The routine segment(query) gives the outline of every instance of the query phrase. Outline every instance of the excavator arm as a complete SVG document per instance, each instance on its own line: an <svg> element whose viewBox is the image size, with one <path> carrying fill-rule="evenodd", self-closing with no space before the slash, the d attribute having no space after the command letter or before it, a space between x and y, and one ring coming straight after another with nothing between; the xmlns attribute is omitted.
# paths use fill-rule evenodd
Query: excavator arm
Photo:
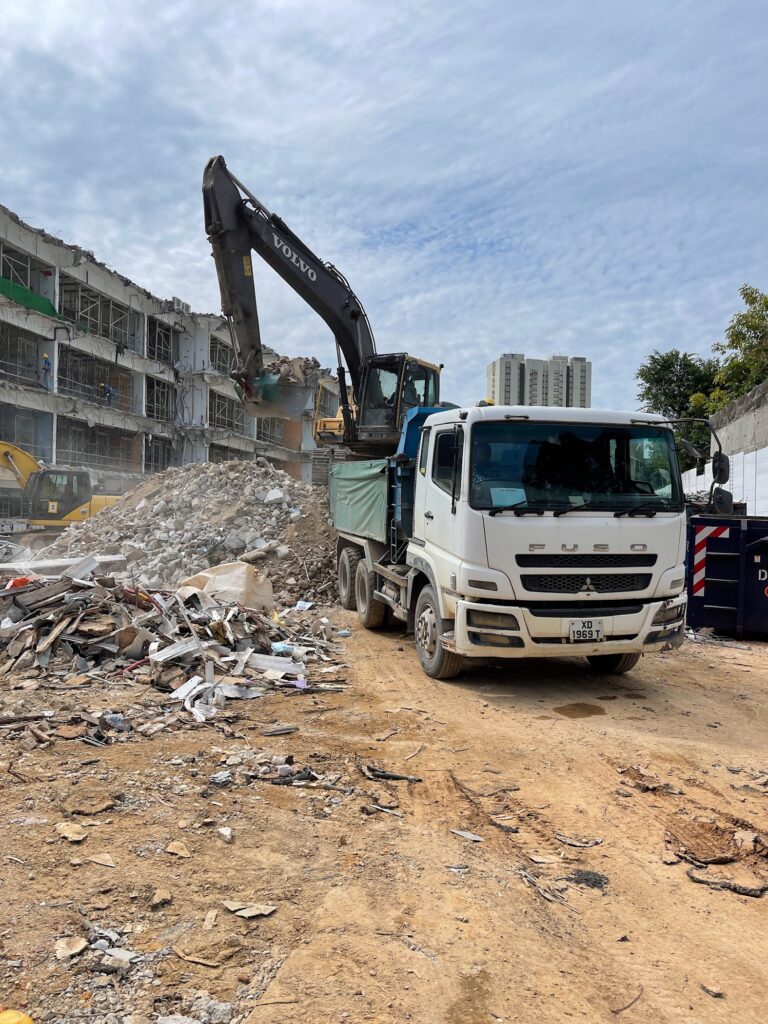
<svg viewBox="0 0 768 1024"><path fill-rule="evenodd" d="M276 214L270 212L228 169L222 156L210 159L204 171L203 188L205 226L217 269L223 312L228 319L236 352L236 365L232 374L250 413L288 418L305 407L306 393L288 394L293 386L265 372L252 262L252 251L262 258L327 324L336 340L344 444L363 457L396 451L405 417L414 406L428 407L439 405L439 367L402 353L378 355L367 315L346 279L334 266L321 260ZM347 372L349 377L352 402L347 389Z"/></svg>
<svg viewBox="0 0 768 1024"><path fill-rule="evenodd" d="M355 398L359 401L365 364L375 353L375 343L365 311L342 274L311 251L276 214L272 213L230 173L222 156L209 160L204 172L203 189L205 224L217 270L224 314L230 321L238 359L233 376L242 389L245 398L258 402L263 384L263 352L259 326L251 254L254 250L326 323L334 336L339 354L339 382L342 396L346 396L344 359ZM345 422L351 417L348 408L345 412Z"/></svg>

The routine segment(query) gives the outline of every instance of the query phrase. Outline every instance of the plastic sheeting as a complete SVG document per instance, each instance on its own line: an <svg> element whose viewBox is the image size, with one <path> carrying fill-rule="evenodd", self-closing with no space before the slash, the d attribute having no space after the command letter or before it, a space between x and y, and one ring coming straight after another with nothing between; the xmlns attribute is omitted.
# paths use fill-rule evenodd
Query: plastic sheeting
<svg viewBox="0 0 768 1024"><path fill-rule="evenodd" d="M271 583L267 577L256 571L252 565L242 562L232 562L212 567L185 580L178 587L177 594L183 601L192 596L197 596L203 608L214 607L221 604L238 604L253 610L271 610L274 606L273 592Z"/></svg>
<svg viewBox="0 0 768 1024"><path fill-rule="evenodd" d="M388 488L387 459L337 463L330 470L330 506L335 528L339 531L385 543L388 537L387 526Z"/></svg>

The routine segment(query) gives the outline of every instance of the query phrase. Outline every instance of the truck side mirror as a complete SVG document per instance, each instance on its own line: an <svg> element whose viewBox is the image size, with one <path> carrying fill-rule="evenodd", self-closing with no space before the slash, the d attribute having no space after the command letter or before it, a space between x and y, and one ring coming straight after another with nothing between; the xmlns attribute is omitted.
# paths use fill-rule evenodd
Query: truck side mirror
<svg viewBox="0 0 768 1024"><path fill-rule="evenodd" d="M719 485L727 483L730 475L730 466L729 457L721 451L716 451L712 458L712 470L714 482Z"/></svg>
<svg viewBox="0 0 768 1024"><path fill-rule="evenodd" d="M733 514L733 494L719 487L716 487L713 492L712 499L713 512L718 515L729 515Z"/></svg>

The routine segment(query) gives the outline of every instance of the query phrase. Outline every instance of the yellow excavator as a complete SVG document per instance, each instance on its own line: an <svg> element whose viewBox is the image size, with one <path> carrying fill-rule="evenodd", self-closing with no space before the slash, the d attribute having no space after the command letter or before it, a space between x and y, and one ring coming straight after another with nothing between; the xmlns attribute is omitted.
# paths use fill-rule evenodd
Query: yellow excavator
<svg viewBox="0 0 768 1024"><path fill-rule="evenodd" d="M116 502L120 496L94 493L94 486L88 470L44 466L27 452L13 444L0 441L0 491L20 499L21 516L0 520L0 535L18 534L28 530L62 530L71 523L86 520Z"/></svg>
<svg viewBox="0 0 768 1024"><path fill-rule="evenodd" d="M315 442L318 446L330 446L343 445L345 432L344 411L341 401L335 416L322 415L323 405L327 406L326 398L328 394L336 396L337 390L337 382L333 379L320 379L317 389L313 422L313 434ZM351 389L348 389L348 404L353 416L357 413Z"/></svg>

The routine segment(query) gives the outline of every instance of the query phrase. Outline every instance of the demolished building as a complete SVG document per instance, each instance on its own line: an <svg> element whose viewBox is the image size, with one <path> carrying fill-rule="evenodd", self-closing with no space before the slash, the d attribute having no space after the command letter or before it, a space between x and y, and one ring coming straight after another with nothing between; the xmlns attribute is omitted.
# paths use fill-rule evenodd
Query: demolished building
<svg viewBox="0 0 768 1024"><path fill-rule="evenodd" d="M314 394L309 392L305 409L294 420L246 417L229 374L234 358L226 322L221 316L193 313L189 305L177 298L163 300L98 261L93 254L24 223L11 211L0 205L0 439L17 445L48 464L85 467L101 477L104 491L124 490L144 474L184 464L266 456L297 478L310 480ZM0 517L20 514L0 501Z"/></svg>

